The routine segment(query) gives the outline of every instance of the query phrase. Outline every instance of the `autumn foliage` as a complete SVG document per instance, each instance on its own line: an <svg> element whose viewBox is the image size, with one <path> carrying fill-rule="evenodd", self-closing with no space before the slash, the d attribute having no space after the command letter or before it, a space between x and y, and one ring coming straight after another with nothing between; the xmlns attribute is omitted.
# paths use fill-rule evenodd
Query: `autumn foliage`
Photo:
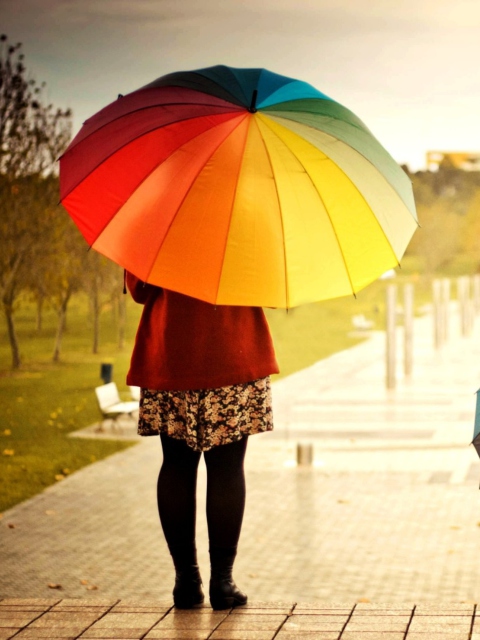
<svg viewBox="0 0 480 640"><path fill-rule="evenodd" d="M59 360L63 332L65 327L67 308L73 294L83 288L92 293L92 313L100 313L102 306L102 286L113 281L120 289L118 269L103 259L92 259L88 254L88 248L73 223L58 202L58 158L70 140L72 120L70 110L57 108L45 101L45 83L38 84L27 71L21 44L10 45L5 35L0 37L0 305L5 317L12 356L12 368L21 366L21 354L15 326L15 311L26 292L37 302L37 327L41 329L42 310L45 303L52 305L58 314L58 328L53 351L53 360ZM98 334L94 339L94 352L98 341ZM92 287L92 279L98 285Z"/></svg>

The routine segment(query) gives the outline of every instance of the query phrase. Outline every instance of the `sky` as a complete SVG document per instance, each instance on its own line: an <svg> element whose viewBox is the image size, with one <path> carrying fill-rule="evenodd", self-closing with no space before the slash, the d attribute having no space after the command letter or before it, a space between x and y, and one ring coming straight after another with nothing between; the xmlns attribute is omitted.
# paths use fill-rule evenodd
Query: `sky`
<svg viewBox="0 0 480 640"><path fill-rule="evenodd" d="M75 133L84 120L122 94L128 93L169 72L222 64L239 67L263 67L277 73L304 80L357 114L397 161L415 170L424 168L426 150L480 152L480 1L473 0L0 0L0 29L12 43L22 42L29 73L38 81L46 81L48 100L59 106L73 109Z"/></svg>

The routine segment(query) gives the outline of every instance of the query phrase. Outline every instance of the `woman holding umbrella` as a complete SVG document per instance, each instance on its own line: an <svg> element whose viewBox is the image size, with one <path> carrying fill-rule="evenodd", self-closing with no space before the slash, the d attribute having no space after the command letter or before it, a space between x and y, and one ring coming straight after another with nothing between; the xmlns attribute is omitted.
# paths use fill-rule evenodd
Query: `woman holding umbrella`
<svg viewBox="0 0 480 640"><path fill-rule="evenodd" d="M273 346L262 308L217 306L177 293L144 283L131 274L127 274L128 287L135 301L144 305L127 378L128 384L142 387L138 431L141 436L160 435L164 457L158 480L157 494L160 519L176 572L173 594L175 607L190 608L204 601L196 550L195 533L197 467L203 452L207 471L207 517L211 571L209 591L211 605L215 610L246 604L247 596L238 589L231 575L242 524L245 502L244 458L249 435L273 429L269 374L278 372Z"/></svg>
<svg viewBox="0 0 480 640"><path fill-rule="evenodd" d="M203 600L195 550L195 488L198 460L204 451L208 477L207 513L212 567L210 598L215 608L246 603L246 597L236 587L230 575L241 526L245 495L243 461L248 435L272 428L268 375L278 370L268 329L261 307L285 308L356 293L390 269L397 267L417 224L411 180L355 114L306 82L259 69L242 69L220 66L169 74L111 103L87 120L60 160L61 200L90 246L150 284L127 277L132 296L145 306L137 336L128 382L142 387L139 432L160 434L164 452L158 492L161 520L176 569L175 604L189 607Z"/></svg>

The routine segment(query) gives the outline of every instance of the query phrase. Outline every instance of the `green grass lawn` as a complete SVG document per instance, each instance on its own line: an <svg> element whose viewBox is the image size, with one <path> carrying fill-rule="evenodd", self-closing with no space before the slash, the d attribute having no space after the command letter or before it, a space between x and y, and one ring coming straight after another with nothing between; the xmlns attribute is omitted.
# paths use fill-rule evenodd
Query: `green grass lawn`
<svg viewBox="0 0 480 640"><path fill-rule="evenodd" d="M100 417L94 395L94 387L102 383L99 375L101 362L112 362L114 378L121 392L126 390L125 379L129 358L129 352L136 326L139 310L133 302L128 309L128 343L124 351L119 352L116 345L117 341L110 311L106 311L102 317L100 354L92 355L92 331L88 317L88 306L81 296L72 301L68 316L68 328L63 341L62 361L56 364L51 361L55 332L55 317L52 311L45 313L43 330L39 336L35 329L34 308L25 302L17 312L16 320L23 361L22 369L17 372L10 372L10 352L6 331L2 325L0 349L0 480L2 489L0 493L0 512L33 495L77 469L127 447L133 443L69 438L68 433L98 421Z"/></svg>
<svg viewBox="0 0 480 640"><path fill-rule="evenodd" d="M67 433L87 426L99 420L99 414L94 395L94 387L102 383L99 372L101 362L112 362L114 378L121 392L126 393L125 379L130 353L141 308L129 299L128 312L127 342L124 351L118 351L115 323L108 308L102 316L100 354L92 355L92 330L86 300L78 295L72 302L69 310L67 331L64 338L61 363L51 362L55 330L55 316L51 310L45 313L44 328L39 336L35 328L35 310L27 301L21 305L16 316L18 332L23 360L22 370L15 372L10 371L10 352L4 324L0 326L0 480L2 488L0 495L0 512L33 495L77 469L127 447L133 443L69 438ZM336 352L356 344L362 338L350 336L352 315L361 313L375 322L376 329L384 329L385 287L391 281L379 281L364 289L358 296L307 305L288 311L266 310L274 341L282 376L288 375ZM415 282L416 306L420 307L430 299L431 280L418 276L418 263L406 260L402 271L395 280L399 285L399 302L404 282Z"/></svg>

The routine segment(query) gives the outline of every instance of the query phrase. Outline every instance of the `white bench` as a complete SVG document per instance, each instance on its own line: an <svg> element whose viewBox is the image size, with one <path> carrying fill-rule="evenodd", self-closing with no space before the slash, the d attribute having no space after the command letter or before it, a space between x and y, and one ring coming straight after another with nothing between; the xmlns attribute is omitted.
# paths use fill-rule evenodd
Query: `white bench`
<svg viewBox="0 0 480 640"><path fill-rule="evenodd" d="M130 391L130 395L133 401L135 401L139 402L141 397L141 388L137 386L134 386L130 385L129 387Z"/></svg>
<svg viewBox="0 0 480 640"><path fill-rule="evenodd" d="M360 331L367 331L373 329L375 323L371 320L368 320L363 314L360 314L352 316L352 324L355 330Z"/></svg>
<svg viewBox="0 0 480 640"><path fill-rule="evenodd" d="M97 387L96 386L95 391L98 403L103 419L112 419L112 426L114 425L119 417L123 415L127 415L131 418L134 418L133 413L139 410L139 402L135 400L125 402L121 401L117 387L114 381Z"/></svg>

